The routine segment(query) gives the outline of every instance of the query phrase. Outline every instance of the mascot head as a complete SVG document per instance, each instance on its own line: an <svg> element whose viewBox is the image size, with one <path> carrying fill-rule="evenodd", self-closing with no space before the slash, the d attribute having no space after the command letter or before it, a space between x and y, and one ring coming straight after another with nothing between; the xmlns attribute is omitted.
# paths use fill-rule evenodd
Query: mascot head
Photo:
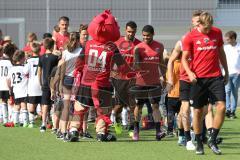
<svg viewBox="0 0 240 160"><path fill-rule="evenodd" d="M115 17L111 14L110 10L105 10L104 12L100 14L93 18L93 19L90 23L88 29L89 35L96 41L101 43L114 42L119 39L120 35L119 27Z"/></svg>

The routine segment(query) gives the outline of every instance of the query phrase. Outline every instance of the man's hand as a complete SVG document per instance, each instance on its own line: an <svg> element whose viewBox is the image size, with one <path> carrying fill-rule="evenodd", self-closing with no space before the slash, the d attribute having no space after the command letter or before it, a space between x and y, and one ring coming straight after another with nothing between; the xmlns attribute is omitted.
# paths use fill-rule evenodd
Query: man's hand
<svg viewBox="0 0 240 160"><path fill-rule="evenodd" d="M224 84L227 85L229 78L229 74L226 74L225 72L224 80Z"/></svg>
<svg viewBox="0 0 240 160"><path fill-rule="evenodd" d="M191 72L189 74L188 72L189 79L191 83L195 84L197 81L195 73Z"/></svg>

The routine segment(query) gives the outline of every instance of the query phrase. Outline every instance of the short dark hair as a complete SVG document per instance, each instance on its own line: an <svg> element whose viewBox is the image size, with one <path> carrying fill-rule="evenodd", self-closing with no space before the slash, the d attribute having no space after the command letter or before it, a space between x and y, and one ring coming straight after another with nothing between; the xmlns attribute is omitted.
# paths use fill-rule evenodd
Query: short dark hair
<svg viewBox="0 0 240 160"><path fill-rule="evenodd" d="M3 53L7 55L8 57L12 58L13 55L16 50L16 48L14 44L9 43L9 44L4 45L3 48Z"/></svg>
<svg viewBox="0 0 240 160"><path fill-rule="evenodd" d="M79 28L79 32L80 34L82 30L87 30L88 28L88 24L80 24Z"/></svg>
<svg viewBox="0 0 240 160"><path fill-rule="evenodd" d="M227 31L229 32L225 33L225 37L230 37L228 38L233 39L233 37L236 41L237 37L237 33L234 31Z"/></svg>
<svg viewBox="0 0 240 160"><path fill-rule="evenodd" d="M13 63L15 63L21 61L25 56L25 55L24 51L18 50L16 50L13 55L13 59L12 57Z"/></svg>
<svg viewBox="0 0 240 160"><path fill-rule="evenodd" d="M59 22L62 20L68 22L69 22L69 18L65 16L63 16L59 18Z"/></svg>
<svg viewBox="0 0 240 160"><path fill-rule="evenodd" d="M137 25L134 21L130 21L126 23L126 29L128 26L134 29L138 28L137 27Z"/></svg>
<svg viewBox="0 0 240 160"><path fill-rule="evenodd" d="M50 33L44 33L42 38L44 39L47 38L52 38L52 34Z"/></svg>
<svg viewBox="0 0 240 160"><path fill-rule="evenodd" d="M45 48L49 50L52 49L53 49L54 45L54 40L51 38L46 38L45 40L44 38L43 44Z"/></svg>
<svg viewBox="0 0 240 160"><path fill-rule="evenodd" d="M147 32L153 34L154 34L154 30L153 26L149 25L145 25L142 30L142 32Z"/></svg>
<svg viewBox="0 0 240 160"><path fill-rule="evenodd" d="M39 53L41 49L41 45L38 43L35 42L31 44L31 48L32 50L35 54L39 54Z"/></svg>

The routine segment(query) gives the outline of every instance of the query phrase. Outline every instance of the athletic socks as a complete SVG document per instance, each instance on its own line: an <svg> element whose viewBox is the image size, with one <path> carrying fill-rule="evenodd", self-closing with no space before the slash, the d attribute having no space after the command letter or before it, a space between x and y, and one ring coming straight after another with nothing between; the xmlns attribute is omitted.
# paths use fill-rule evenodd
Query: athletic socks
<svg viewBox="0 0 240 160"><path fill-rule="evenodd" d="M128 111L126 107L123 107L121 115L122 119L122 125L126 126L127 124L128 126Z"/></svg>
<svg viewBox="0 0 240 160"><path fill-rule="evenodd" d="M190 131L184 131L184 134L187 142L192 140L191 139Z"/></svg>
<svg viewBox="0 0 240 160"><path fill-rule="evenodd" d="M212 133L213 128L209 128L208 130L207 128L208 135L211 135Z"/></svg>
<svg viewBox="0 0 240 160"><path fill-rule="evenodd" d="M29 116L29 123L32 124L34 123L34 113L28 112Z"/></svg>
<svg viewBox="0 0 240 160"><path fill-rule="evenodd" d="M215 141L217 137L220 130L218 129L213 128L212 131L211 138Z"/></svg>
<svg viewBox="0 0 240 160"><path fill-rule="evenodd" d="M179 136L185 136L184 133L184 129L179 129Z"/></svg>
<svg viewBox="0 0 240 160"><path fill-rule="evenodd" d="M3 103L2 105L2 109L3 121L4 124L8 122L8 109L7 104Z"/></svg>
<svg viewBox="0 0 240 160"><path fill-rule="evenodd" d="M202 143L202 141L201 134L195 134L197 144L199 147Z"/></svg>
<svg viewBox="0 0 240 160"><path fill-rule="evenodd" d="M161 131L161 126L160 122L156 122L158 123L155 123L156 133L162 132Z"/></svg>
<svg viewBox="0 0 240 160"><path fill-rule="evenodd" d="M134 131L138 132L139 134L139 122L135 121L134 124Z"/></svg>
<svg viewBox="0 0 240 160"><path fill-rule="evenodd" d="M23 111L22 109L22 120L23 124L27 124L28 122L28 111L24 109Z"/></svg>
<svg viewBox="0 0 240 160"><path fill-rule="evenodd" d="M13 120L14 124L18 124L19 122L19 118L20 112L18 111L13 111Z"/></svg>

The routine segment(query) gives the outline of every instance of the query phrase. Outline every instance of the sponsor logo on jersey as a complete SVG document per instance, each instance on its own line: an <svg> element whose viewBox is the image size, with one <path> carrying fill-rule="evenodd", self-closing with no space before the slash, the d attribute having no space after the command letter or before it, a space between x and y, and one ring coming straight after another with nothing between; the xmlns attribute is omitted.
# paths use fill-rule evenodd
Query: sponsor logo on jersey
<svg viewBox="0 0 240 160"><path fill-rule="evenodd" d="M197 49L198 51L209 50L213 50L217 48L217 46L208 46L204 47L198 47Z"/></svg>

